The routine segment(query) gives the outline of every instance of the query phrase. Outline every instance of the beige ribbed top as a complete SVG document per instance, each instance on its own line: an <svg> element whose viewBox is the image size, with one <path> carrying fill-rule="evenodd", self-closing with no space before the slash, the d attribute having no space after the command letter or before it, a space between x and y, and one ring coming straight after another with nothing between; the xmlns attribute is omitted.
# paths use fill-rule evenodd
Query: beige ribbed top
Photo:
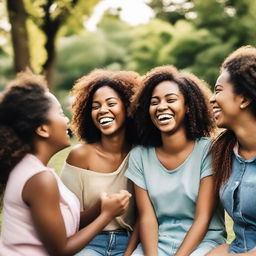
<svg viewBox="0 0 256 256"><path fill-rule="evenodd" d="M135 220L135 209L134 196L133 187L131 181L127 179L124 175L128 165L128 154L117 170L113 172L109 173L102 173L89 170L73 166L67 163L65 163L61 174L61 178L63 182L72 192L76 194L80 202L81 212L91 207L96 203L100 196L101 192L106 192L109 194L118 192L123 189L127 190L133 194L132 198L131 198L128 210L121 216L117 217L106 226L103 230L114 230L122 228L132 230Z"/></svg>

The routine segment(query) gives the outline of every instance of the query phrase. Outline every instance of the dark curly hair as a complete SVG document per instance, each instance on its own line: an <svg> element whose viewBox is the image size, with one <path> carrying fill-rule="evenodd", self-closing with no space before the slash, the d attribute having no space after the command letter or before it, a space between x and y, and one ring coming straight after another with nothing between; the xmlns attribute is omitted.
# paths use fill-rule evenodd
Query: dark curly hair
<svg viewBox="0 0 256 256"><path fill-rule="evenodd" d="M101 69L97 69L79 79L75 84L71 93L74 101L72 105L72 112L73 116L72 121L72 128L79 139L87 142L88 143L94 143L100 141L101 137L101 134L94 124L91 116L92 102L94 93L102 86L109 86L117 92L125 106L127 114L126 123L126 135L127 141L132 144L136 144L137 138L133 120L133 103L136 92L140 88L141 80L139 74L132 71L118 71L114 72Z"/></svg>
<svg viewBox="0 0 256 256"><path fill-rule="evenodd" d="M33 151L33 140L35 133L35 129L42 124L47 122L47 113L50 107L50 100L46 93L48 91L46 83L42 77L33 74L29 71L25 72L19 73L16 80L12 81L0 95L0 164L1 168L0 181L0 192L3 193L10 173L13 167L28 153Z"/></svg>
<svg viewBox="0 0 256 256"><path fill-rule="evenodd" d="M164 81L172 81L176 83L184 97L185 103L189 110L185 117L185 123L186 135L188 139L193 140L205 136L209 136L214 127L212 115L209 106L208 102L210 91L207 87L207 84L202 81L192 74L186 73L181 73L173 66L168 65L154 68L146 74L143 80L144 87L138 97L135 115L136 122L141 145L146 146L152 146L157 147L162 145L161 134L159 130L155 126L151 120L149 113L150 102L153 90L160 83Z"/></svg>
<svg viewBox="0 0 256 256"><path fill-rule="evenodd" d="M230 81L233 87L235 94L239 95L243 95L248 98L252 100L252 101L249 107L253 115L256 117L256 48L251 46L244 46L239 48L228 56L224 61L221 67L221 71L227 71L230 76ZM232 162L233 149L235 145L236 141L236 137L232 130L224 130L213 142L212 149L213 165L213 169L215 177L215 185L216 191L219 191L220 187L227 181L231 174Z"/></svg>

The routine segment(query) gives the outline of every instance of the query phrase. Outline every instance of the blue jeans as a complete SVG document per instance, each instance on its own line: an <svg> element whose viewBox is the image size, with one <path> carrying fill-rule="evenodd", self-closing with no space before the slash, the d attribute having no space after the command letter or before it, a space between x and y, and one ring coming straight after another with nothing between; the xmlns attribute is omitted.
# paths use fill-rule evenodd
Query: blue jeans
<svg viewBox="0 0 256 256"><path fill-rule="evenodd" d="M113 231L103 231L96 236L87 246L74 256L120 256L124 255L124 253L128 245L130 238L131 232L126 230L117 230Z"/></svg>
<svg viewBox="0 0 256 256"><path fill-rule="evenodd" d="M210 242L203 242L189 255L192 256L204 256L215 247L219 245L218 244L214 242L208 241ZM143 251L142 246L140 243L132 254L132 256L144 256L144 252ZM176 252L176 250L174 251L173 252L171 246L170 249L170 253L167 254L162 251L158 249L158 255L161 256L173 256Z"/></svg>

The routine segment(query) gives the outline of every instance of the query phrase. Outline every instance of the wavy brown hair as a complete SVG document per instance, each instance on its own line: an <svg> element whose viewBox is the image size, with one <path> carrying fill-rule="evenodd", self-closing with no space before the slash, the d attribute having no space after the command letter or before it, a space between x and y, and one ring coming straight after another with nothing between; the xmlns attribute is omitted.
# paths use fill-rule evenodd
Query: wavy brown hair
<svg viewBox="0 0 256 256"><path fill-rule="evenodd" d="M137 103L137 107L135 115L137 127L141 145L146 146L152 146L157 147L162 145L161 134L159 130L155 126L150 118L149 111L150 102L153 90L158 84L164 81L171 81L176 83L184 97L186 106L188 107L189 111L185 116L185 123L186 135L188 139L194 140L205 136L209 136L214 127L211 113L208 102L210 93L206 83L201 80L192 74L186 73L180 73L174 66L168 65L154 68L146 74L143 80L143 88L138 97Z"/></svg>
<svg viewBox="0 0 256 256"><path fill-rule="evenodd" d="M50 100L46 93L48 91L45 80L41 77L35 75L28 71L18 74L18 75L16 80L12 81L0 95L0 172L0 193L3 193L10 173L13 167L28 153L32 153L34 149L33 145L34 141L36 128L42 124L47 122L47 114L50 107Z"/></svg>
<svg viewBox="0 0 256 256"><path fill-rule="evenodd" d="M135 144L137 140L137 136L134 125L133 118L133 103L136 93L139 89L141 84L141 78L138 73L131 71L109 71L101 69L97 69L79 79L75 84L71 93L71 97L73 98L72 111L73 116L72 121L72 128L74 132L79 139L88 143L94 143L100 141L101 137L101 133L94 124L91 115L92 102L94 94L101 86L108 86L117 92L125 106L126 112L126 138L129 143Z"/></svg>
<svg viewBox="0 0 256 256"><path fill-rule="evenodd" d="M225 59L221 67L221 72L225 70L229 73L230 77L230 81L233 86L233 90L235 94L242 95L252 100L252 101L249 107L253 115L256 117L256 48L251 46L243 46L232 53ZM220 187L227 181L231 174L232 164L233 149L235 145L236 141L236 137L233 131L227 129L222 132L213 142L212 148L213 166L214 173L215 177L215 185L216 191L219 191Z"/></svg>

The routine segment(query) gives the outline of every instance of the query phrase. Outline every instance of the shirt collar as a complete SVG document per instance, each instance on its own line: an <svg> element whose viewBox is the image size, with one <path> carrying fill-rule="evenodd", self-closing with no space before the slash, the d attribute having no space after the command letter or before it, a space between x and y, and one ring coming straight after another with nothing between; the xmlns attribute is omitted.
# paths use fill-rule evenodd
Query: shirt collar
<svg viewBox="0 0 256 256"><path fill-rule="evenodd" d="M247 159L247 160L243 158L243 157L239 155L238 150L239 152L239 145L238 140L235 144L234 148L233 146L233 151L236 158L240 163L248 163L256 161L256 157L252 157L251 159Z"/></svg>

